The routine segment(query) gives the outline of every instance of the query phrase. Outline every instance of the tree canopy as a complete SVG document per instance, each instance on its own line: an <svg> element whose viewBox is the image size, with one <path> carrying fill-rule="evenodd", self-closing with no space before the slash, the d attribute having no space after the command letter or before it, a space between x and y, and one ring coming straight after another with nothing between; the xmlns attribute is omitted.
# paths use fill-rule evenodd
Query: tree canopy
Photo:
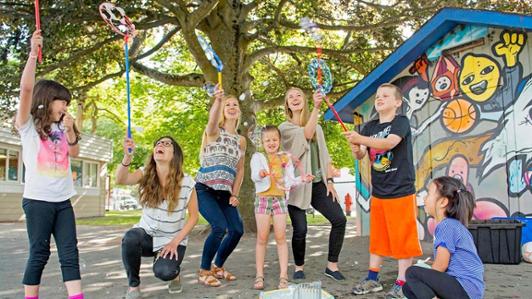
<svg viewBox="0 0 532 299"><path fill-rule="evenodd" d="M226 92L236 95L240 100L243 117L240 130L246 137L256 124L279 124L284 118L282 107L285 92L289 86L301 87L310 98L311 89L306 70L308 63L316 54L317 42L299 27L301 19L307 17L317 24L323 37L320 46L334 76L334 87L330 95L333 102L351 88L377 65L406 38L439 9L448 6L532 13L532 4L522 1L398 0L381 1L361 0L173 0L130 0L113 2L124 8L139 32L130 47L134 136L139 146L135 163L138 167L155 138L167 134L175 136L187 155L186 170L193 173L197 168L199 144L208 115L209 99L201 88L206 81L217 82L217 75L198 43L195 33L200 32L210 40L215 51L224 63L223 85ZM38 77L47 77L64 83L72 90L84 121L84 130L108 137L115 141L115 164L121 157L121 140L124 135L125 111L124 58L121 38L107 27L98 13L99 1L83 0L41 0L41 19L44 38L43 64L38 66ZM16 106L20 74L28 54L30 36L35 27L33 2L24 0L0 1L0 112L5 117L11 117ZM351 166L350 154L336 123L324 123L329 148L337 166ZM251 192L252 185L247 174L243 192ZM248 156L256 148L248 146ZM250 211L250 205L245 205L242 209Z"/></svg>

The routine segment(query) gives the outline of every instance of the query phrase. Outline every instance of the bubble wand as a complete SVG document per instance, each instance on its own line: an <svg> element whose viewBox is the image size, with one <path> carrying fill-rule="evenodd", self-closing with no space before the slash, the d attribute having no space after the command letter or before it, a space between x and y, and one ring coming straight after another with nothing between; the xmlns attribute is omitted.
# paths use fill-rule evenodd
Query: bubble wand
<svg viewBox="0 0 532 299"><path fill-rule="evenodd" d="M105 2L100 4L99 9L100 15L113 31L123 36L124 36L124 46L125 62L126 82L127 104L127 137L131 139L131 101L130 92L129 61L129 50L128 45L130 38L134 38L136 34L135 26L127 16L122 8L111 3ZM131 152L131 148L127 151Z"/></svg>
<svg viewBox="0 0 532 299"><path fill-rule="evenodd" d="M360 190L362 184L361 183L360 165L360 161L357 159L355 159L355 175L356 197L358 199L359 190ZM363 116L359 113L355 111L354 114L353 118L355 129L359 134L361 130L361 126L363 123Z"/></svg>
<svg viewBox="0 0 532 299"><path fill-rule="evenodd" d="M321 42L322 38L321 34L319 34L317 25L308 18L302 18L300 25L306 32L310 34L312 38L316 41L317 45L316 47L317 57L312 59L308 67L308 72L311 84L315 90L321 92L324 96L326 104L333 113L335 117L341 125L344 131L347 132L348 130L334 107L330 102L327 95L332 89L333 78L330 69L324 60L321 58L322 52Z"/></svg>
<svg viewBox="0 0 532 299"><path fill-rule="evenodd" d="M34 1L35 11L35 16L36 28L37 30L41 30L40 11L39 5L39 1L37 0ZM42 50L41 46L39 46L38 51L38 62L42 64Z"/></svg>
<svg viewBox="0 0 532 299"><path fill-rule="evenodd" d="M206 57L214 68L216 68L218 73L218 85L221 90L222 87L222 76L223 64L221 60L214 50L213 50L212 46L201 34L197 34L197 38L200 45L204 52Z"/></svg>

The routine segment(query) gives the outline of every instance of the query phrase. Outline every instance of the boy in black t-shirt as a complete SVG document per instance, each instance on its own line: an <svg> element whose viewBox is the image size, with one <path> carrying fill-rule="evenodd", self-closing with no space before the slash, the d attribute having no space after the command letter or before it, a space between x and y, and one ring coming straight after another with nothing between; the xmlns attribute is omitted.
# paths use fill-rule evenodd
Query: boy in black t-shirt
<svg viewBox="0 0 532 299"><path fill-rule="evenodd" d="M395 114L402 103L402 96L399 88L391 84L383 84L378 88L375 98L375 108L380 118L366 123L360 135L356 132L349 132L343 133L349 142L354 156L360 160L368 153L371 163L371 173L372 195L370 205L370 264L367 278L360 282L353 288L352 292L357 295L380 291L384 288L378 281L378 276L384 256L398 259L398 273L397 280L384 298L403 298L402 287L405 281L405 273L407 268L412 265L413 257L422 255L421 247L418 239L416 217L415 188L415 174L412 150L412 139L409 121L405 116Z"/></svg>

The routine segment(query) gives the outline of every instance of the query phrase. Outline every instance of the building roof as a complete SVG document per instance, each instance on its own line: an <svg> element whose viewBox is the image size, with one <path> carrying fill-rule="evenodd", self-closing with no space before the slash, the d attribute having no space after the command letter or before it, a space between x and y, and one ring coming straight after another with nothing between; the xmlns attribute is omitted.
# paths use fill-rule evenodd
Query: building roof
<svg viewBox="0 0 532 299"><path fill-rule="evenodd" d="M437 13L430 19L416 32L393 52L378 66L334 104L334 106L344 122L353 122L353 110L374 94L379 85L390 81L403 70L410 65L430 47L437 42L458 25L480 25L492 27L509 28L513 28L517 30L532 31L532 16L490 11L453 8L444 8ZM332 112L329 108L324 115L325 120L336 120Z"/></svg>

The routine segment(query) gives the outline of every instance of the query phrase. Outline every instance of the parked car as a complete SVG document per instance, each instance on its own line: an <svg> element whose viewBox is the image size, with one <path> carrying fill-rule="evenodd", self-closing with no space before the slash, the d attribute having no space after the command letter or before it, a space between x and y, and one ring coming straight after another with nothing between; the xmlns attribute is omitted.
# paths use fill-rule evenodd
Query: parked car
<svg viewBox="0 0 532 299"><path fill-rule="evenodd" d="M137 200L135 198L131 197L121 197L119 201L119 209L122 210L130 210L139 209L140 207Z"/></svg>

